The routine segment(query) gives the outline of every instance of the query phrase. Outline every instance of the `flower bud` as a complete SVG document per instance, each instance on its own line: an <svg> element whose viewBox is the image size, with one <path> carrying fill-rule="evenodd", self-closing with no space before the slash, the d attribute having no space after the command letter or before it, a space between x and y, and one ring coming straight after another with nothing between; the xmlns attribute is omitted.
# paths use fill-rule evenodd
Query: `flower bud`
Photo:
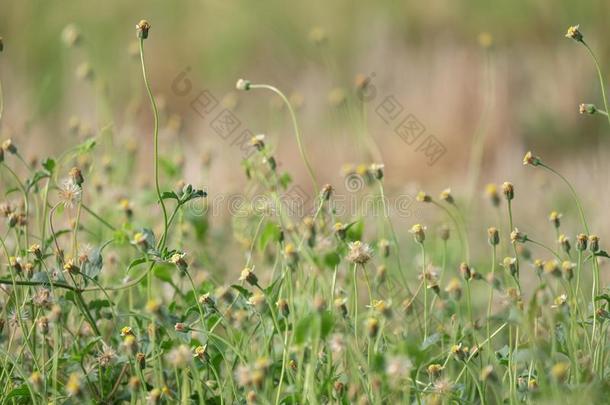
<svg viewBox="0 0 610 405"><path fill-rule="evenodd" d="M587 248L588 243L588 239L587 235L581 233L577 235L577 241L576 246L577 250L582 251L586 250Z"/></svg>
<svg viewBox="0 0 610 405"><path fill-rule="evenodd" d="M514 197L514 187L512 183L508 182L504 182L502 187L504 195L508 202L515 198Z"/></svg>
<svg viewBox="0 0 610 405"><path fill-rule="evenodd" d="M422 244L425 240L425 227L419 224L414 224L416 225L413 225L410 231L414 236L415 241L420 244Z"/></svg>
<svg viewBox="0 0 610 405"><path fill-rule="evenodd" d="M242 79L238 79L237 83L236 84L236 88L237 90L246 91L250 90L251 82L247 80Z"/></svg>
<svg viewBox="0 0 610 405"><path fill-rule="evenodd" d="M146 39L148 38L148 34L151 27L150 23L149 22L145 20L141 20L136 26L137 33L137 37L141 39Z"/></svg>
<svg viewBox="0 0 610 405"><path fill-rule="evenodd" d="M596 253L600 250L599 243L599 237L595 235L590 235L588 240L589 244L589 249L592 253Z"/></svg>
<svg viewBox="0 0 610 405"><path fill-rule="evenodd" d="M553 224L556 229L560 227L560 220L562 216L562 214L557 212L558 211L552 211L549 215L549 221Z"/></svg>
<svg viewBox="0 0 610 405"><path fill-rule="evenodd" d="M524 157L523 160L523 165L529 165L536 166L540 165L541 161L541 159L537 156L533 155L531 151L528 151Z"/></svg>
<svg viewBox="0 0 610 405"><path fill-rule="evenodd" d="M583 42L583 37L582 33L579 31L579 25L575 25L577 26L570 26L567 31L565 35L565 37L573 39L578 42Z"/></svg>
<svg viewBox="0 0 610 405"><path fill-rule="evenodd" d="M490 227L488 230L488 241L490 245L495 246L499 244L499 233L496 227Z"/></svg>
<svg viewBox="0 0 610 405"><path fill-rule="evenodd" d="M580 114L589 114L591 115L596 113L597 111L597 109L595 105L593 104L580 104L579 106L579 110Z"/></svg>

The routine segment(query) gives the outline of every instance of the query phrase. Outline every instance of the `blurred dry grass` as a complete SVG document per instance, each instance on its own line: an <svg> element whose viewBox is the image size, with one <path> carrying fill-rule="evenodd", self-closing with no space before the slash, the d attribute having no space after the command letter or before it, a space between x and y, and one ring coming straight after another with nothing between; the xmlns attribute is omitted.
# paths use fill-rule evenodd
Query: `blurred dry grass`
<svg viewBox="0 0 610 405"><path fill-rule="evenodd" d="M604 211L610 206L607 149L608 130L603 119L578 115L579 102L600 102L594 69L584 51L562 37L567 25L586 22L581 28L607 67L609 46L604 29L610 4L604 1L516 1L490 4L480 1L376 2L356 5L351 1L286 3L278 0L258 2L185 1L177 3L110 0L102 3L36 1L5 4L0 24L6 45L0 64L5 90L6 108L1 137L14 136L28 157L54 155L77 141L67 131L69 117L78 116L93 135L111 123L117 142L100 153L98 165L131 142L138 146L137 177L147 183L150 164L150 113L144 101L137 62L129 54L136 22L143 17L153 22L147 55L154 92L163 97L166 117L179 116L185 126L177 136L166 130L162 139L166 156L185 162L185 179L206 185L213 194L239 190L245 180L238 164L239 150L217 136L189 106L190 98L171 93L172 80L187 66L195 89L209 89L218 99L230 104L244 126L256 133L267 133L276 145L280 167L294 173L298 184L308 185L304 167L299 160L287 118L279 118L272 95L232 93L238 76L273 84L304 99L298 113L315 169L327 183L341 184L340 167L347 162L372 162L372 157L358 135L363 131L357 109L329 105L328 94L339 87L354 102L353 81L357 73L372 74L380 96L369 104L366 130L380 148L391 194L424 188L432 193L450 185L458 196L464 192L472 138L486 105L487 72L493 73L495 88L485 132L487 137L480 184L512 180L518 189L517 217L544 216L552 209L566 210L568 224L575 213L563 187L542 174L520 167L522 152L531 148L574 180L603 239L609 238L610 218ZM424 157L406 144L373 111L385 95L392 95L447 147L448 152L434 167L427 166ZM82 31L84 42L74 51L61 44L61 29L72 22ZM96 82L78 81L74 72L83 61L92 65ZM479 32L490 32L495 42L488 56L477 42ZM316 47L308 36L313 27L322 27L329 40ZM202 170L200 162L203 154L211 156L211 164ZM397 218L399 227L413 222L414 218ZM489 224L482 220L475 234L481 234ZM188 145L184 156L174 145Z"/></svg>

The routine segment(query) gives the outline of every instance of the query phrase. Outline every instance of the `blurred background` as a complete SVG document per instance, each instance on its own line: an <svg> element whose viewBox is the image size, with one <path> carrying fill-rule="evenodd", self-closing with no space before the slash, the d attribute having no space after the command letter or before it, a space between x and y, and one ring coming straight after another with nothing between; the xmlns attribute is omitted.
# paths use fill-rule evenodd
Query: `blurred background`
<svg viewBox="0 0 610 405"><path fill-rule="evenodd" d="M547 218L551 210L563 211L565 222L574 235L578 229L576 212L565 186L543 170L521 166L522 155L530 149L574 182L598 234L610 239L608 142L610 129L604 116L579 115L579 103L603 105L594 65L584 47L564 37L567 26L577 24L605 67L610 71L608 30L609 1L514 0L510 1L456 0L354 2L349 0L293 2L275 0L247 1L136 1L108 0L100 2L34 0L5 2L0 17L0 34L4 39L4 51L0 56L0 72L6 105L1 125L1 138L13 137L27 159L44 159L95 136L98 142L89 175L102 186L105 171L118 171L140 185L151 185L152 117L141 78L135 24L144 17L152 26L145 48L150 81L162 111L162 152L165 172L178 173L185 181L206 187L211 197L241 191L246 180L240 161L244 156L239 137L245 131L265 134L282 171L288 171L306 195L312 192L305 167L299 157L289 117L279 98L266 91L236 92L235 83L238 78L274 85L286 93L295 106L307 150L320 180L344 190L343 165L384 163L387 194L413 196L420 188L435 196L449 186L460 203L470 203L470 215L481 219L472 226L472 238L485 242L485 229L492 224L477 209L487 205L483 192L485 183L512 181L516 188L516 223L552 245L554 236ZM402 234L412 223L429 221L434 212L420 206L395 219ZM423 135L410 145L395 129L404 117L414 118ZM240 123L233 132L220 131L214 120L225 110L230 113L229 123ZM433 138L444 152L431 159L419 144ZM378 111L389 98L401 113L390 120ZM231 220L219 214L218 225ZM126 190L114 190L118 199Z"/></svg>

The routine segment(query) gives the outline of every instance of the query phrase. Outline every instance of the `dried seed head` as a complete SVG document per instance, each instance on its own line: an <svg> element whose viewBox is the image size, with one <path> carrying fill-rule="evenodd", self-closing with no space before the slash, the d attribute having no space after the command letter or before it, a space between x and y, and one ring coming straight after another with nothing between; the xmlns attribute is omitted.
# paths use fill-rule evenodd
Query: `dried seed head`
<svg viewBox="0 0 610 405"><path fill-rule="evenodd" d="M597 111L597 109L595 105L593 104L580 104L579 107L579 113L582 114L589 114L591 115L596 113Z"/></svg>
<svg viewBox="0 0 610 405"><path fill-rule="evenodd" d="M577 240L576 247L579 251L583 251L587 249L588 242L588 238L587 235L580 233L579 235L578 233L576 240Z"/></svg>
<svg viewBox="0 0 610 405"><path fill-rule="evenodd" d="M439 198L444 201L450 204L454 204L454 199L451 193L451 189L449 187L441 192Z"/></svg>
<svg viewBox="0 0 610 405"><path fill-rule="evenodd" d="M251 82L247 80L243 79L240 78L236 83L236 88L237 90L246 91L250 90Z"/></svg>
<svg viewBox="0 0 610 405"><path fill-rule="evenodd" d="M490 227L488 230L488 241L490 245L495 246L499 244L499 234L498 229L494 227Z"/></svg>
<svg viewBox="0 0 610 405"><path fill-rule="evenodd" d="M426 227L425 227L420 224L417 224L413 225L409 232L413 234L414 238L417 243L422 244L425 240L425 233Z"/></svg>
<svg viewBox="0 0 610 405"><path fill-rule="evenodd" d="M355 264L365 265L372 257L373 252L369 245L360 241L356 241L348 243L349 251L347 256L347 260Z"/></svg>
<svg viewBox="0 0 610 405"><path fill-rule="evenodd" d="M565 37L573 39L578 42L583 42L583 36L581 32L579 30L579 25L574 25L576 26L570 26L567 31L565 35Z"/></svg>
<svg viewBox="0 0 610 405"><path fill-rule="evenodd" d="M179 322L174 325L174 329L176 332L180 332L183 333L188 332L190 328L185 323Z"/></svg>
<svg viewBox="0 0 610 405"><path fill-rule="evenodd" d="M143 39L147 39L148 37L149 31L151 27L150 23L146 20L141 20L136 26L137 36L138 38Z"/></svg>
<svg viewBox="0 0 610 405"><path fill-rule="evenodd" d="M528 151L525 155L523 159L523 165L529 165L536 166L540 165L541 161L539 157L534 155L533 155L531 151Z"/></svg>
<svg viewBox="0 0 610 405"><path fill-rule="evenodd" d="M552 211L549 215L549 221L553 224L556 229L560 227L560 220L562 216L562 214L556 211Z"/></svg>
<svg viewBox="0 0 610 405"><path fill-rule="evenodd" d="M431 202L432 200L431 196L430 196L423 191L420 191L416 196L416 201L421 202Z"/></svg>
<svg viewBox="0 0 610 405"><path fill-rule="evenodd" d="M466 359L468 354L468 348L462 346L462 343L459 343L452 346L450 350L452 355L457 359L457 360L462 361Z"/></svg>
<svg viewBox="0 0 610 405"><path fill-rule="evenodd" d="M508 202L515 198L514 197L514 187L512 183L508 182L504 182L502 187L504 195Z"/></svg>

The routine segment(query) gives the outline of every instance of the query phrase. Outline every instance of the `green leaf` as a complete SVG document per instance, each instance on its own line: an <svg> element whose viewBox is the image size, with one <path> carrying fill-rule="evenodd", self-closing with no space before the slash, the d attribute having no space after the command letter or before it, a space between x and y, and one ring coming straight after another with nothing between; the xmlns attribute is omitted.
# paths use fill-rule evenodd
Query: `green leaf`
<svg viewBox="0 0 610 405"><path fill-rule="evenodd" d="M21 397L25 396L30 397L30 391L27 385L26 384L22 384L22 385L10 391L3 399L3 403L8 403L11 401L6 401L13 398Z"/></svg>
<svg viewBox="0 0 610 405"><path fill-rule="evenodd" d="M160 266L155 267L153 271L153 274L159 279L165 282L171 283L172 281L172 274L171 267L162 265L158 265Z"/></svg>
<svg viewBox="0 0 610 405"><path fill-rule="evenodd" d="M264 251L269 242L272 241L276 242L279 241L280 235L280 229L274 222L268 222L263 230L259 239L259 250Z"/></svg>
<svg viewBox="0 0 610 405"><path fill-rule="evenodd" d="M247 299L253 294L250 291L243 287L239 285L233 284L235 285L231 285L231 289L232 288L236 290Z"/></svg>
<svg viewBox="0 0 610 405"><path fill-rule="evenodd" d="M176 195L176 193L172 191L165 191L161 194L161 198L164 199L174 199L178 201L181 199Z"/></svg>
<svg viewBox="0 0 610 405"><path fill-rule="evenodd" d="M362 238L364 231L364 222L361 220L357 220L347 226L347 239L350 241L360 241Z"/></svg>
<svg viewBox="0 0 610 405"><path fill-rule="evenodd" d="M147 261L145 257L139 257L141 258L134 259L129 265L127 269L127 274L133 268L134 268Z"/></svg>
<svg viewBox="0 0 610 405"><path fill-rule="evenodd" d="M44 169L46 169L49 174L52 174L56 166L56 164L55 160L51 158L48 158L42 162L42 165Z"/></svg>
<svg viewBox="0 0 610 405"><path fill-rule="evenodd" d="M305 342L309 335L314 318L313 313L309 315L304 317L300 319L295 328L294 336L295 342L297 345Z"/></svg>
<svg viewBox="0 0 610 405"><path fill-rule="evenodd" d="M333 329L334 325L334 319L332 313L329 311L325 311L321 316L321 322L320 335L321 339L325 339L330 333Z"/></svg>
<svg viewBox="0 0 610 405"><path fill-rule="evenodd" d="M340 263L341 259L340 255L336 252L331 252L324 255L324 263L328 268L333 269Z"/></svg>

